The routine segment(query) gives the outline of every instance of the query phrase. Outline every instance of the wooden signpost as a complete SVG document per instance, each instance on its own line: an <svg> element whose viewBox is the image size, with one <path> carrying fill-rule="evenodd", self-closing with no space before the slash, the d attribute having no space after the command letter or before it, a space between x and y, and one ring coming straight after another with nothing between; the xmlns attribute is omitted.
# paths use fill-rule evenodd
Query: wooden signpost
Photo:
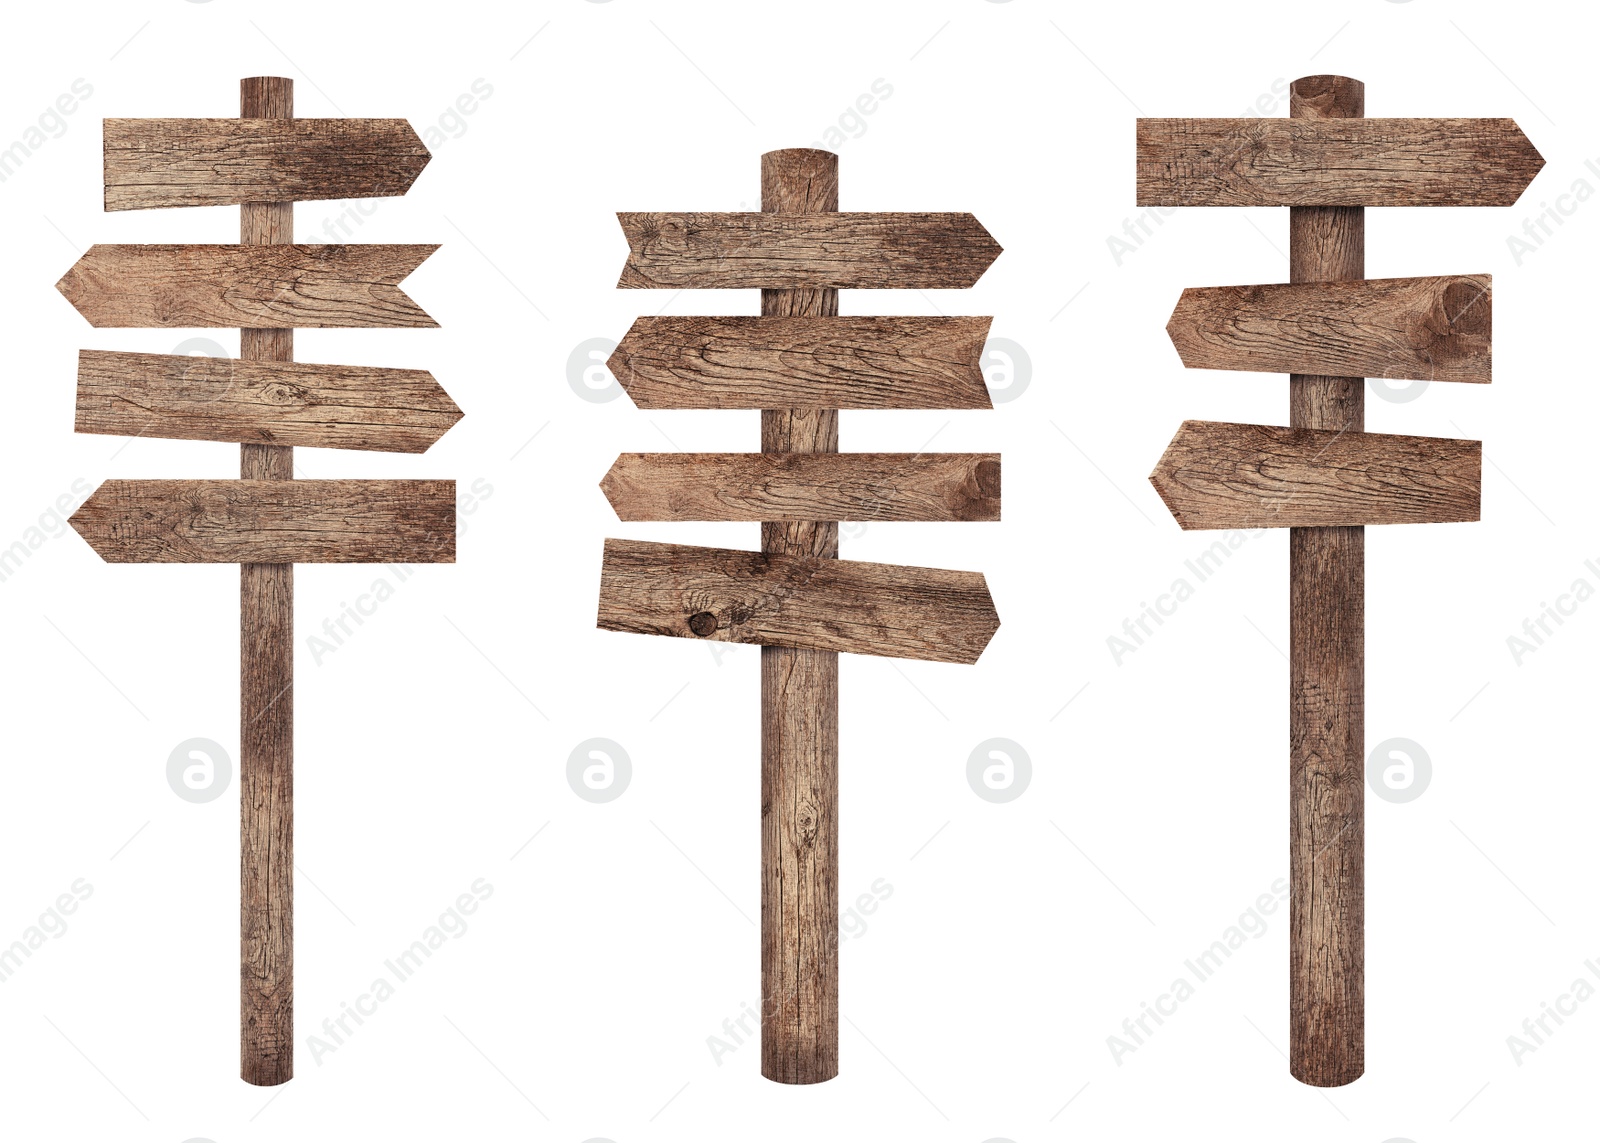
<svg viewBox="0 0 1600 1143"><path fill-rule="evenodd" d="M1339 1086L1359 1078L1364 1068L1363 852L1364 748L1363 671L1364 525L1478 520L1481 448L1477 442L1363 433L1364 377L1488 383L1490 379L1490 276L1364 280L1365 206L1511 205L1544 162L1509 119L1364 119L1364 85L1339 76L1314 76L1292 84L1290 120L1140 119L1137 138L1137 197L1140 206L1290 206L1290 284L1185 290L1167 330L1187 367L1290 372L1291 428L1185 422L1150 478L1182 528L1290 527L1291 977L1291 1073L1307 1085Z"/></svg>
<svg viewBox="0 0 1600 1143"><path fill-rule="evenodd" d="M964 288L972 285L1001 250L970 214L839 214L837 155L798 148L762 156L762 214L620 214L631 251L618 286L626 288L760 288L761 317L640 317L609 360L614 375L640 408L762 409L762 452L754 454L623 454L601 484L621 520L760 521L759 553L608 539L603 556L598 626L610 630L761 645L762 757L762 1075L783 1083L809 1083L832 1079L838 1068L838 652L974 663L999 624L982 574L838 560L838 520L999 520L1001 459L995 454L840 454L838 409L991 408L979 364L989 318L839 317L839 288Z"/></svg>
<svg viewBox="0 0 1600 1143"><path fill-rule="evenodd" d="M455 487L449 480L294 480L292 446L423 452L462 416L447 394L424 371L294 363L291 338L295 327L430 327L436 325L397 285L436 248L432 245L293 245L293 201L402 195L428 160L428 152L404 120L293 119L291 79L260 77L242 80L240 119L105 120L105 209L240 204L240 245L94 246L57 286L94 327L241 327L239 360L90 351L80 353L76 428L83 432L241 443L241 480L109 480L70 519L74 527L107 562L196 562L241 564L241 1076L254 1085L280 1085L293 1075L293 605L293 564L309 562L454 562Z"/></svg>

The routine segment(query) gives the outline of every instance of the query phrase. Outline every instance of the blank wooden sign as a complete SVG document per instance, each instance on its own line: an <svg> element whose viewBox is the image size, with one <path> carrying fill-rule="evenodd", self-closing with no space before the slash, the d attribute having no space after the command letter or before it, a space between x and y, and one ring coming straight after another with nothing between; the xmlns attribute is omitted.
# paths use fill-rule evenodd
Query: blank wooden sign
<svg viewBox="0 0 1600 1143"><path fill-rule="evenodd" d="M242 204L238 245L95 245L57 283L62 294L96 327L239 327L242 348L238 360L85 350L79 353L76 428L80 432L240 443L240 480L106 480L69 522L107 562L239 563L241 567L241 890L240 1049L242 1078L256 1085L280 1084L293 1076L293 564L309 562L454 562L456 489L450 480L293 480L293 445L422 453L462 415L431 374L421 370L293 362L293 328L432 327L437 324L397 285L438 247L431 245L293 245L293 201L403 194L428 160L428 153L405 120L295 120L290 79L262 77L241 81L241 119L105 120L105 209Z"/></svg>
<svg viewBox="0 0 1600 1143"><path fill-rule="evenodd" d="M1544 161L1509 119L1364 119L1364 86L1342 76L1313 76L1292 84L1290 119L1140 119L1137 131L1137 196L1141 206L1290 206L1290 283L1185 289L1166 329L1185 367L1288 372L1291 392L1289 427L1184 421L1150 479L1182 528L1291 528L1290 626L1291 882L1290 1066L1297 1080L1322 1087L1351 1083L1364 1071L1364 525L1478 520L1482 450L1478 442L1362 432L1365 377L1482 383L1490 382L1491 282L1486 274L1368 280L1364 276L1364 206L1503 206L1513 204Z"/></svg>
<svg viewBox="0 0 1600 1143"><path fill-rule="evenodd" d="M988 317L838 317L838 288L964 288L972 285L1001 250L970 213L839 214L837 156L825 151L787 150L763 155L760 214L619 214L630 251L619 285L628 288L761 288L761 317L640 317L612 355L609 367L641 409L762 409L761 453L622 454L600 485L621 520L760 521L761 552L608 539L603 551L598 626L616 631L762 646L762 1075L784 1083L811 1083L833 1078L838 1068L838 652L975 663L1000 623L982 574L838 560L838 521L996 521L1000 518L1001 462L997 454L855 454L838 452L838 409L991 408L980 365Z"/></svg>

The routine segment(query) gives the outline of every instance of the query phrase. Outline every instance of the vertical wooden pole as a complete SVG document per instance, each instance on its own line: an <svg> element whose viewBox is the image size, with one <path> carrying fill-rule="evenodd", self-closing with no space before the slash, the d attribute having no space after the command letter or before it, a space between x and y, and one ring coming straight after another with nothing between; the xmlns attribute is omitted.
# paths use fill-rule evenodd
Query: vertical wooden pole
<svg viewBox="0 0 1600 1143"><path fill-rule="evenodd" d="M293 1076L293 564L245 564L241 566L241 723L240 746L241 866L241 1077L253 1085L279 1085ZM293 203L269 202L241 206L241 244L285 244L293 242ZM245 118L293 118L293 83L288 78L256 77L241 80L241 116ZM241 446L241 479L293 479L291 447L245 444ZM241 330L241 361L289 361L293 359L293 329Z"/></svg>
<svg viewBox="0 0 1600 1143"><path fill-rule="evenodd" d="M1314 1086L1339 1086L1356 1080L1364 1071L1364 650L1364 528L1358 527L1291 528L1290 701L1291 775L1291 1072L1296 1079ZM1290 210L1290 282L1351 280L1364 278L1364 215L1361 207L1297 207ZM1364 418L1364 378L1291 375L1291 426L1361 432ZM1345 77L1318 76L1299 79L1291 87L1291 118L1352 118L1364 116L1364 84Z"/></svg>
<svg viewBox="0 0 1600 1143"><path fill-rule="evenodd" d="M838 654L764 646L761 651L762 733L762 1075L787 1084L831 1080L838 1072ZM789 149L762 156L762 210L768 212L830 212L838 210L838 156L821 150ZM838 452L837 410L762 410L762 452ZM838 522L762 523L762 551L831 558L838 555ZM839 310L836 289L762 290L763 316L836 316Z"/></svg>

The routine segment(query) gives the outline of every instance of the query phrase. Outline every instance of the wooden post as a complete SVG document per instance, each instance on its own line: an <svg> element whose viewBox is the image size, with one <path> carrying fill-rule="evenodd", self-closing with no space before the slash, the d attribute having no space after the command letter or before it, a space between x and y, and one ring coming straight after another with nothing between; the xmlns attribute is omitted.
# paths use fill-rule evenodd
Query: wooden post
<svg viewBox="0 0 1600 1143"><path fill-rule="evenodd" d="M241 1078L255 1085L281 1085L293 1076L293 564L241 564L240 655L241 659L240 750L241 863ZM289 244L293 242L293 203L285 201L241 205L241 244ZM284 77L254 77L241 80L241 118L293 118L293 81ZM241 478L247 480L288 480L293 478L293 447L241 444ZM241 329L241 362L285 362L293 360L293 329Z"/></svg>
<svg viewBox="0 0 1600 1143"><path fill-rule="evenodd" d="M1364 1071L1364 762L1364 528L1356 527L1291 527L1290 702L1291 794L1291 1074L1303 1083L1338 1087L1356 1080ZM1290 208L1290 283L1364 279L1364 207ZM1291 427L1358 433L1364 428L1364 378L1290 374ZM1291 87L1291 118L1363 118L1364 84L1342 76L1317 76L1298 79Z"/></svg>
<svg viewBox="0 0 1600 1143"><path fill-rule="evenodd" d="M764 645L761 650L762 802L761 956L762 960L762 1075L786 1083L815 1083L833 1078L838 1073L838 653ZM762 155L762 212L834 212L838 210L838 156L821 150L789 149ZM782 409L761 411L763 453L835 453L839 450L837 409ZM763 552L837 559L838 522L762 523ZM837 316L837 289L762 289L761 314L770 317Z"/></svg>

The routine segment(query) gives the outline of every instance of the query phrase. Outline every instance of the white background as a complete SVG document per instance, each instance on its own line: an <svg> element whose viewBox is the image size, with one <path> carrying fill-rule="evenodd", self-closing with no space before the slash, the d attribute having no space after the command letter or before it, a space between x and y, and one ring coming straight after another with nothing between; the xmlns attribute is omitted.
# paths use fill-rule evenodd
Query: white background
<svg viewBox="0 0 1600 1143"><path fill-rule="evenodd" d="M6 668L0 944L20 938L79 877L93 893L0 989L2 1132L10 1138L245 1141L488 1137L569 1140L1005 1139L1492 1140L1585 1134L1600 1018L1591 999L1519 1063L1506 1042L1600 957L1591 866L1597 780L1590 709L1600 604L1586 604L1519 666L1506 639L1580 577L1600 587L1591 469L1597 398L1589 335L1600 206L1565 198L1561 228L1516 254L1507 240L1578 181L1600 188L1589 28L1572 7L1363 2L1130 5L958 2L378 4L169 2L19 7L9 29L0 148L17 139L80 77L93 92L0 186L7 227L8 400L0 543L37 544L0 589ZM848 903L881 878L893 891L842 946L841 1076L808 1089L763 1081L753 1040L716 1056L707 1041L758 999L758 651L596 632L593 621L603 536L755 547L756 525L619 525L595 486L617 451L756 449L756 413L642 412L580 397L567 381L569 353L647 313L755 313L756 294L616 291L625 250L614 210L755 210L762 151L815 144L878 79L893 89L840 143L843 210L971 210L1007 249L971 292L844 294L844 313L984 313L1032 359L1028 387L990 412L846 413L844 448L1004 452L1004 524L873 525L846 535L846 557L985 571L1004 625L976 668L847 656L842 671L841 891ZM424 457L296 450L303 477L448 477L481 488L454 566L423 567L320 664L307 641L386 570L322 565L297 571L297 1078L275 1091L237 1080L237 791L194 805L167 786L167 756L181 740L209 737L237 758L237 578L233 566L107 566L51 514L58 498L108 478L236 476L234 445L73 435L74 368L79 347L167 352L192 335L238 350L231 331L92 330L52 286L91 242L236 242L236 208L102 213L100 118L235 115L240 76L292 75L299 115L403 117L443 139L411 193L360 217L354 241L444 243L405 285L441 330L300 332L299 359L431 369L467 417ZM1492 387L1434 385L1406 404L1368 397L1368 429L1484 440L1483 523L1368 530L1367 740L1412 739L1432 758L1432 785L1406 805L1367 797L1367 1075L1338 1091L1302 1087L1287 1074L1287 915L1282 909L1136 1051L1116 1060L1106 1044L1287 871L1286 536L1252 538L1120 666L1106 642L1216 537L1179 532L1145 478L1181 419L1285 423L1283 376L1184 372L1162 329L1181 287L1286 280L1284 210L1179 210L1118 263L1107 241L1134 217L1134 116L1236 116L1301 74L1364 78L1370 116L1514 116L1549 162L1516 208L1368 211L1368 276L1493 272L1497 371ZM494 889L468 926L331 1053L309 1041L480 877ZM593 805L567 785L568 753L596 736L621 744L633 767L622 797ZM999 736L1031 756L1032 783L1004 805L980 799L965 777L972 747ZM349 204L302 203L296 233L317 242ZM450 110L478 79L493 89L469 117Z"/></svg>

